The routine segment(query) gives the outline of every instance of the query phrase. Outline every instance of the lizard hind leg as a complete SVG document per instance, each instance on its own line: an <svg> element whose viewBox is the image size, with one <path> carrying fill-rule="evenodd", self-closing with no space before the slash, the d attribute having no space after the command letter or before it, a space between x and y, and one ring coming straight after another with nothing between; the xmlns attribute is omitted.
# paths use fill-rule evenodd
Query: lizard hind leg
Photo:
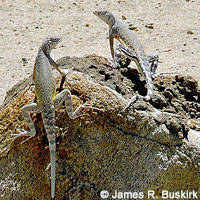
<svg viewBox="0 0 200 200"><path fill-rule="evenodd" d="M122 54L120 45L116 47L114 51L113 49L113 60L112 61L108 59L106 60L108 61L107 65L112 68L115 69L120 67L120 65Z"/></svg>
<svg viewBox="0 0 200 200"><path fill-rule="evenodd" d="M56 95L55 99L54 97L54 101L55 107L56 107L60 105L65 101L65 104L66 110L68 114L68 115L71 119L75 119L81 116L89 116L89 114L80 114L81 110L85 108L89 109L102 110L95 107L90 106L92 105L87 104L87 101L85 104L81 105L74 111L73 112L73 107L71 94L70 90L66 89L63 90L63 91Z"/></svg>
<svg viewBox="0 0 200 200"><path fill-rule="evenodd" d="M153 77L155 75L157 68L159 60L159 56L156 54L151 54L147 55L149 63L150 63L150 67L152 75Z"/></svg>
<svg viewBox="0 0 200 200"><path fill-rule="evenodd" d="M14 140L19 137L23 136L27 136L29 137L22 142L23 143L28 140L35 136L36 134L36 132L34 124L30 114L33 113L39 113L40 111L40 107L35 103L31 103L33 104L30 104L23 106L21 110L22 110L22 114L24 119L28 126L30 130L31 131L25 131L18 133L10 134L14 137L12 137L9 139L7 140Z"/></svg>
<svg viewBox="0 0 200 200"><path fill-rule="evenodd" d="M114 66L116 67L120 67L120 63L122 55L121 48L123 47L120 45L118 45L115 50L114 53Z"/></svg>
<svg viewBox="0 0 200 200"><path fill-rule="evenodd" d="M131 60L135 62L138 67L139 65L139 61L138 59L135 51L129 48L122 45L119 45L117 49L116 50L122 53L126 56ZM151 54L147 55L147 56L150 66L150 68L152 76L153 76L157 73L156 72L158 66L159 60L159 56L156 54ZM140 73L142 73L141 71ZM139 70L139 67L138 68Z"/></svg>

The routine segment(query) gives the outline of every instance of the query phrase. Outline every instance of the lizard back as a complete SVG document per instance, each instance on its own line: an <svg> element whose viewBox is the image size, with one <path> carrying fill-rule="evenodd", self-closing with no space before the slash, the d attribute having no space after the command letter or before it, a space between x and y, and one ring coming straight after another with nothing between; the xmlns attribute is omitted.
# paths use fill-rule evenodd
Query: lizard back
<svg viewBox="0 0 200 200"><path fill-rule="evenodd" d="M113 36L115 36L119 37L120 40L118 41L121 41L130 49L134 51L138 59L139 66L138 64L137 66L139 70L140 71L141 71L144 76L146 80L147 88L147 99L150 99L153 95L153 85L152 81L150 65L146 55L143 48L141 44L137 38L134 34L127 26L122 23L116 18L114 23L113 26L110 27L110 30Z"/></svg>
<svg viewBox="0 0 200 200"><path fill-rule="evenodd" d="M40 105L46 104L48 101L52 101L52 98L55 96L56 92L56 86L55 79L53 73L52 68L48 59L42 50L39 50L38 55L36 58L35 65L35 71L34 69L35 76L34 80L35 84L35 90L38 101Z"/></svg>
<svg viewBox="0 0 200 200"><path fill-rule="evenodd" d="M125 43L127 47L135 52L138 59L138 61L140 65L142 72L146 78L147 73L151 74L150 73L150 69L148 60L143 48L140 42L137 38L133 32L134 31L129 30L129 28L118 20L116 20L115 23L112 28L112 33L118 35L121 40Z"/></svg>

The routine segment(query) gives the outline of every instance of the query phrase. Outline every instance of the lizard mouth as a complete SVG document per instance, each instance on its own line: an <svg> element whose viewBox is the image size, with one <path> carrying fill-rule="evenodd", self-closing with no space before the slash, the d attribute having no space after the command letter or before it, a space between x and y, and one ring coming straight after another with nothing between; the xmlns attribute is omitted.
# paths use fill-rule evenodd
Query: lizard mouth
<svg viewBox="0 0 200 200"><path fill-rule="evenodd" d="M97 11L93 11L93 14L97 15L99 13Z"/></svg>
<svg viewBox="0 0 200 200"><path fill-rule="evenodd" d="M57 44L61 42L62 38L60 37L59 36Z"/></svg>
<svg viewBox="0 0 200 200"><path fill-rule="evenodd" d="M54 47L55 50L57 46L61 41L62 39L60 36L57 42Z"/></svg>

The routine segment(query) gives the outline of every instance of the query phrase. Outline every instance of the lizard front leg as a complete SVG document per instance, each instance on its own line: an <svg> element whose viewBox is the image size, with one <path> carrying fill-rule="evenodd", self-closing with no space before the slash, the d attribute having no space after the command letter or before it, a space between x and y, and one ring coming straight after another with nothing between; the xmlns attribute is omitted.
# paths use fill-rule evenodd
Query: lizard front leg
<svg viewBox="0 0 200 200"><path fill-rule="evenodd" d="M60 69L60 68L56 62L49 56L51 55L48 55L47 58L48 58L51 65L59 72L61 76L66 76L66 73Z"/></svg>
<svg viewBox="0 0 200 200"><path fill-rule="evenodd" d="M113 59L114 59L115 54L114 56L115 53L114 48L114 46L113 48L114 44L114 38L111 32L111 31L110 29L109 36L109 41L111 54ZM109 59L105 59L107 60L107 64L106 65L112 68L116 68L115 64L113 63L114 62Z"/></svg>
<svg viewBox="0 0 200 200"><path fill-rule="evenodd" d="M109 34L109 41L111 54L113 59L114 59L114 37L112 31L112 29L110 29Z"/></svg>
<svg viewBox="0 0 200 200"><path fill-rule="evenodd" d="M59 72L62 77L65 77L73 68L73 67L69 69L61 69L58 65L52 58L53 57L47 56L51 65Z"/></svg>
<svg viewBox="0 0 200 200"><path fill-rule="evenodd" d="M49 61L52 66L59 72L62 77L61 81L60 86L58 89L59 92L63 90L63 83L64 85L66 75L70 73L73 69L73 67L69 69L60 69L60 68L56 62L49 56L48 57Z"/></svg>
<svg viewBox="0 0 200 200"><path fill-rule="evenodd" d="M40 107L35 103L31 103L33 104L30 104L23 106L21 110L22 110L22 114L24 119L28 126L30 130L31 131L24 131L20 133L12 134L13 138L12 136L11 140L14 140L19 137L24 136L30 136L27 139L22 142L23 143L29 139L35 136L36 134L36 132L34 124L30 114L33 113L39 113L40 111Z"/></svg>
<svg viewBox="0 0 200 200"><path fill-rule="evenodd" d="M63 91L56 95L55 99L54 97L54 101L55 107L56 107L60 105L65 101L65 104L66 110L68 114L68 115L71 119L75 119L81 116L86 116L84 115L90 116L87 114L80 114L80 111L85 108L89 109L102 110L94 107L93 107L90 105L86 103L82 105L80 105L74 112L73 109L72 98L70 90L66 89L63 90Z"/></svg>

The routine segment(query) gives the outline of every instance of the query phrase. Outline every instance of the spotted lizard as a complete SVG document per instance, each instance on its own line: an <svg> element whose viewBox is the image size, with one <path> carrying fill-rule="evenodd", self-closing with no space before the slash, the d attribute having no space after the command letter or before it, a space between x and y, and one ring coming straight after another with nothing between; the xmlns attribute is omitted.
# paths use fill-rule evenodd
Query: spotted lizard
<svg viewBox="0 0 200 200"><path fill-rule="evenodd" d="M140 73L145 76L147 87L147 94L145 98L145 100L149 101L153 96L153 91L152 74L156 72L155 71L157 67L158 61L158 56L156 55L146 56L146 55L142 46L140 42L129 28L120 21L109 11L104 8L92 12L101 19L107 24L109 25L109 38L111 54L114 60L114 64L116 67L119 63L121 56L122 53L126 56L131 60L133 60L136 64ZM121 44L114 51L114 38L116 38ZM135 95L131 100L128 105L135 99ZM151 61L151 65L150 66L149 60Z"/></svg>
<svg viewBox="0 0 200 200"><path fill-rule="evenodd" d="M26 105L22 107L22 114L26 123L28 124L30 131L25 131L18 133L12 134L12 138L13 140L21 136L29 136L25 141L35 136L36 134L36 130L30 114L33 113L40 113L41 111L44 126L46 131L49 144L50 154L51 178L51 197L54 198L55 196L55 191L56 169L56 127L55 112L55 108L60 105L65 101L65 105L68 115L72 120L83 115L89 115L87 114L79 114L83 108L95 109L100 110L93 107L88 104L84 104L79 106L74 112L73 110L72 99L70 91L71 90L65 89L58 94L56 94L56 84L51 65L64 77L67 73L65 71L60 69L54 60L50 57L51 50L62 40L58 37L47 37L39 48L37 56L35 62L33 73L33 80L35 84L35 93L37 98L37 102Z"/></svg>

